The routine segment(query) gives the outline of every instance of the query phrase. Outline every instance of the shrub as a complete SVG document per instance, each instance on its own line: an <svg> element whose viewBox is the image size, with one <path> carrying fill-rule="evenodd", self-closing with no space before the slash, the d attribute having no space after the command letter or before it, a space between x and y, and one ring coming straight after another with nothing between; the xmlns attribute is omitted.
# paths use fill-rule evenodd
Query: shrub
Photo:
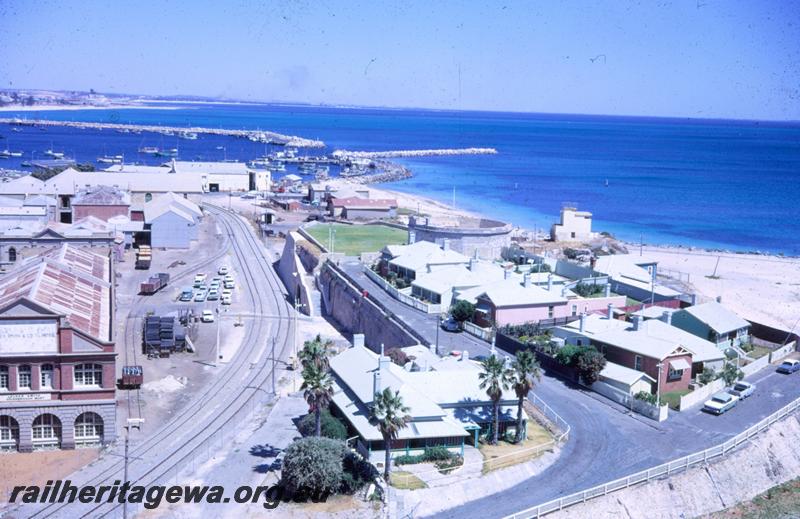
<svg viewBox="0 0 800 519"><path fill-rule="evenodd" d="M567 247L563 249L563 253L566 258L571 259L576 259L578 255L578 251L572 248Z"/></svg>
<svg viewBox="0 0 800 519"><path fill-rule="evenodd" d="M410 360L409 356L399 348L395 348L390 350L386 355L392 360L392 362L400 366L405 366Z"/></svg>
<svg viewBox="0 0 800 519"><path fill-rule="evenodd" d="M395 465L407 465L421 463L425 461L423 453L419 455L401 455L393 458Z"/></svg>
<svg viewBox="0 0 800 519"><path fill-rule="evenodd" d="M720 376L724 379L726 385L731 385L744 377L744 373L737 367L735 363L727 362L724 366Z"/></svg>
<svg viewBox="0 0 800 519"><path fill-rule="evenodd" d="M405 279L403 278L398 278L395 280L395 284L396 288L400 289L404 289L408 286Z"/></svg>
<svg viewBox="0 0 800 519"><path fill-rule="evenodd" d="M321 435L328 438L340 440L345 440L347 437L347 430L345 425L338 419L331 414L329 410L323 409L321 412ZM302 435L309 437L315 435L315 413L309 413L298 421L298 428Z"/></svg>
<svg viewBox="0 0 800 519"><path fill-rule="evenodd" d="M458 455L451 455L450 459L436 461L434 464L441 474L447 474L451 472L455 469L463 465L464 461L462 456Z"/></svg>
<svg viewBox="0 0 800 519"><path fill-rule="evenodd" d="M698 377L698 381L702 384L706 385L716 380L717 376L716 372L710 367L705 367L702 373Z"/></svg>
<svg viewBox="0 0 800 519"><path fill-rule="evenodd" d="M327 438L308 437L297 440L286 449L282 469L282 482L291 493L310 496L321 496L334 493L340 488L343 477L343 461L347 450L343 442Z"/></svg>
<svg viewBox="0 0 800 519"><path fill-rule="evenodd" d="M580 282L573 289L573 291L582 297L590 297L594 295L599 294L604 292L604 285L595 284L591 284Z"/></svg>
<svg viewBox="0 0 800 519"><path fill-rule="evenodd" d="M339 493L352 494L356 492L375 478L377 471L373 465L358 455L352 452L348 452L343 459L343 474L339 489Z"/></svg>
<svg viewBox="0 0 800 519"><path fill-rule="evenodd" d="M579 376L583 379L586 384L590 386L599 379L600 373L604 368L606 364L606 360L603 354L591 347L583 349L578 355L576 361L576 365Z"/></svg>
<svg viewBox="0 0 800 519"><path fill-rule="evenodd" d="M450 311L452 318L459 322L463 322L469 320L473 317L475 310L475 306L471 303L464 300L460 300L450 308Z"/></svg>
<svg viewBox="0 0 800 519"><path fill-rule="evenodd" d="M574 365L578 354L581 352L581 348L575 345L571 344L566 344L556 352L555 357L557 361L561 364L565 366L570 366Z"/></svg>
<svg viewBox="0 0 800 519"><path fill-rule="evenodd" d="M634 397L635 399L639 400L655 405L657 401L657 396L651 393L643 391L639 391L641 392L636 393Z"/></svg>
<svg viewBox="0 0 800 519"><path fill-rule="evenodd" d="M454 455L446 447L440 446L435 446L426 448L423 455L426 461L436 461L447 460L451 459Z"/></svg>

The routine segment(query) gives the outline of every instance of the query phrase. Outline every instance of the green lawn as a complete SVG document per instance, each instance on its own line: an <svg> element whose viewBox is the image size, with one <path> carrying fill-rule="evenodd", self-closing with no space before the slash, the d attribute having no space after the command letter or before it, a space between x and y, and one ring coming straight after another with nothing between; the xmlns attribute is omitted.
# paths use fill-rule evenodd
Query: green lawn
<svg viewBox="0 0 800 519"><path fill-rule="evenodd" d="M365 252L378 252L387 244L406 244L408 231L381 225L359 225L331 224L335 233L335 239L332 252L339 252L351 256L355 256ZM331 225L322 223L306 228L307 232L327 249L329 245L329 229Z"/></svg>
<svg viewBox="0 0 800 519"><path fill-rule="evenodd" d="M669 392L665 392L661 394L661 400L662 404L666 403L673 409L677 410L679 406L681 396L688 394L691 390L688 389L684 390L680 390Z"/></svg>
<svg viewBox="0 0 800 519"><path fill-rule="evenodd" d="M772 350L768 348L760 346L754 346L752 351L747 354L754 359L757 359L769 354Z"/></svg>

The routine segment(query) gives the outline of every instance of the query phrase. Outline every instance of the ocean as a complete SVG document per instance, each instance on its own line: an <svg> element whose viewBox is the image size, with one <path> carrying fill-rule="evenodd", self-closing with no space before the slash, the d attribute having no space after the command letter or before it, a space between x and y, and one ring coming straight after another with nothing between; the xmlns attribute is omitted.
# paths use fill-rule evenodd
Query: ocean
<svg viewBox="0 0 800 519"><path fill-rule="evenodd" d="M557 220L560 208L565 202L594 213L594 230L609 232L626 241L800 255L800 124L731 121L447 111L367 109L276 105L223 105L181 104L175 109L116 109L4 113L0 116L168 125L260 129L324 140L328 147L320 152L342 149L371 151L434 148L495 147L498 155L429 157L399 160L414 172L413 178L380 186L418 194L525 227L547 228ZM109 131L26 127L14 133L8 125L0 125L0 148L25 151L25 159L44 158L42 151L52 148L87 163L99 156L123 154L127 160L153 164L166 160L137 154L141 146L179 147L181 160L250 160L274 148L236 138L200 135L195 142L156 134L125 134ZM0 167L17 168L22 159L0 160Z"/></svg>

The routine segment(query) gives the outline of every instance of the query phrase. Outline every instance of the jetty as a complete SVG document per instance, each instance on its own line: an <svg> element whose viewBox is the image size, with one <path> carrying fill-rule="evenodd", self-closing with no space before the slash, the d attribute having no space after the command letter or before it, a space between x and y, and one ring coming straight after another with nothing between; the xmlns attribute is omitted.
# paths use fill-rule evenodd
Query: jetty
<svg viewBox="0 0 800 519"><path fill-rule="evenodd" d="M474 148L444 149L399 150L389 151L376 151L372 152L362 151L337 150L333 152L332 156L337 158L358 159L391 158L413 157L436 156L471 155L498 154L498 151L494 148Z"/></svg>
<svg viewBox="0 0 800 519"><path fill-rule="evenodd" d="M183 127L97 122L62 121L39 119L0 118L0 124L7 124L19 126L48 127L68 127L82 129L113 130L124 132L147 132L160 133L171 132L177 134L203 134L227 136L248 139L252 141L299 148L320 148L325 147L325 143L321 141L261 130L243 130L216 128L192 127Z"/></svg>

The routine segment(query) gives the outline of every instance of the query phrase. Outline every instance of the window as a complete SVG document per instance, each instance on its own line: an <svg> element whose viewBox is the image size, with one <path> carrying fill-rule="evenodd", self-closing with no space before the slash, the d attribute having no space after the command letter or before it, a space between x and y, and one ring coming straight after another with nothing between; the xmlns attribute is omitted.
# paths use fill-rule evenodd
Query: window
<svg viewBox="0 0 800 519"><path fill-rule="evenodd" d="M17 421L13 417L7 416L0 416L0 448L10 444L15 448L19 437L19 429Z"/></svg>
<svg viewBox="0 0 800 519"><path fill-rule="evenodd" d="M548 307L548 318L552 319L554 316L554 307L555 306L551 305L549 306Z"/></svg>
<svg viewBox="0 0 800 519"><path fill-rule="evenodd" d="M31 389L31 367L28 365L23 365L18 367L18 389Z"/></svg>
<svg viewBox="0 0 800 519"><path fill-rule="evenodd" d="M574 316L578 315L577 314L577 305L572 305L571 311L571 315Z"/></svg>
<svg viewBox="0 0 800 519"><path fill-rule="evenodd" d="M8 250L8 261L12 263L16 261L17 259L17 252L15 248L11 246Z"/></svg>
<svg viewBox="0 0 800 519"><path fill-rule="evenodd" d="M153 197L151 193L146 193L144 198L145 202L149 202L151 201Z"/></svg>
<svg viewBox="0 0 800 519"><path fill-rule="evenodd" d="M635 367L634 369L638 371L643 371L643 359L641 356L637 355L635 357Z"/></svg>
<svg viewBox="0 0 800 519"><path fill-rule="evenodd" d="M51 444L60 442L61 432L61 422L57 417L51 414L44 414L39 416L34 420L32 430L32 435L34 443L45 444Z"/></svg>
<svg viewBox="0 0 800 519"><path fill-rule="evenodd" d="M9 372L7 366L0 366L0 391L9 389Z"/></svg>
<svg viewBox="0 0 800 519"><path fill-rule="evenodd" d="M99 364L80 364L75 366L74 379L76 386L102 386L102 366Z"/></svg>
<svg viewBox="0 0 800 519"><path fill-rule="evenodd" d="M570 235L572 239L576 238L576 234L575 232L571 232Z"/></svg>
<svg viewBox="0 0 800 519"><path fill-rule="evenodd" d="M41 377L40 375L41 383L41 388L53 388L53 364L43 364L40 369Z"/></svg>
<svg viewBox="0 0 800 519"><path fill-rule="evenodd" d="M91 412L85 412L78 416L75 422L74 435L77 442L81 440L86 441L95 442L102 439L103 433L103 421L101 417L95 413Z"/></svg>
<svg viewBox="0 0 800 519"><path fill-rule="evenodd" d="M670 364L668 371L667 380L668 381L672 381L679 380L682 378L683 374L683 370L674 370Z"/></svg>

